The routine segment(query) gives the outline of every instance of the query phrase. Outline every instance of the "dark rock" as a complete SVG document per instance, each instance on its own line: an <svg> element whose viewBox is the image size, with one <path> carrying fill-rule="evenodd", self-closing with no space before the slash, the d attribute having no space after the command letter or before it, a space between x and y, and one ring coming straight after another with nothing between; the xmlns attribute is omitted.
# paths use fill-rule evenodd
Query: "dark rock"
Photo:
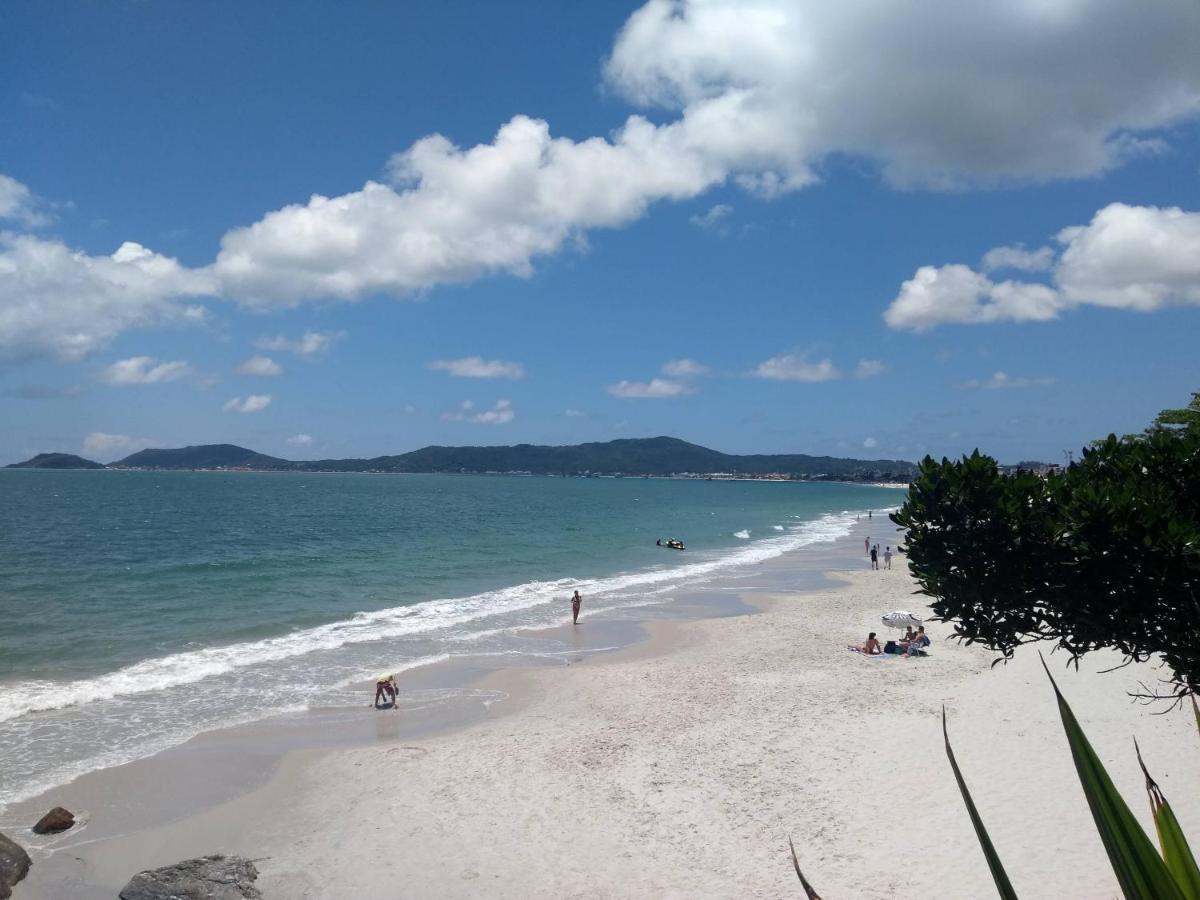
<svg viewBox="0 0 1200 900"><path fill-rule="evenodd" d="M11 896L11 888L25 877L32 863L24 849L0 832L0 900L4 900Z"/></svg>
<svg viewBox="0 0 1200 900"><path fill-rule="evenodd" d="M122 900L261 900L262 895L253 885L259 873L251 860L238 856L211 855L206 857L188 860L169 866L141 872L134 876L118 895Z"/></svg>
<svg viewBox="0 0 1200 900"><path fill-rule="evenodd" d="M75 819L72 813L62 807L55 807L46 814L34 825L32 830L38 834L58 833L70 829L75 823Z"/></svg>

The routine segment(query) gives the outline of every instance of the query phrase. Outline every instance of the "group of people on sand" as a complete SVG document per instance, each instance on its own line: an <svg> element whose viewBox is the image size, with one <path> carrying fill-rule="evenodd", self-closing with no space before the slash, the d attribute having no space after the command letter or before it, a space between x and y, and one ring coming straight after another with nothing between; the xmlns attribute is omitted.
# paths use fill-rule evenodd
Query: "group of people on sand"
<svg viewBox="0 0 1200 900"><path fill-rule="evenodd" d="M922 624L914 631L911 626L907 626L905 637L898 641L888 641L887 645L881 646L876 636L876 632L869 632L867 639L860 647L849 648L869 656L874 656L886 653L893 653L909 657L926 655L925 649L931 642Z"/></svg>
<svg viewBox="0 0 1200 900"><path fill-rule="evenodd" d="M865 552L869 554L872 570L880 570L879 560L881 556L878 543L872 544L869 536L864 539L864 546ZM891 569L891 564L893 553L889 545L885 547L882 556L884 563L884 568Z"/></svg>

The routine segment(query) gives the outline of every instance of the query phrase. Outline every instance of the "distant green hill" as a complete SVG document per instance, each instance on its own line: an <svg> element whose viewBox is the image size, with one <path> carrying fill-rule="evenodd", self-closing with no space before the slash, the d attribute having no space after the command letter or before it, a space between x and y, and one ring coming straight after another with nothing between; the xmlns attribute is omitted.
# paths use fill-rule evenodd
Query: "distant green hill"
<svg viewBox="0 0 1200 900"><path fill-rule="evenodd" d="M268 471L290 470L297 471L431 473L529 472L535 474L578 475L590 474L663 475L724 473L745 476L779 474L794 478L873 481L880 480L908 481L915 471L915 464L898 460L862 460L801 455L729 455L667 436L565 446L528 445L477 447L427 447L404 454L377 457L304 461L289 461L228 444L196 446L170 450L143 450L111 465L117 468L187 469L240 468Z"/></svg>
<svg viewBox="0 0 1200 900"><path fill-rule="evenodd" d="M230 444L192 446L176 449L148 449L139 451L111 465L115 468L194 469L233 468L249 468L261 470L293 469L294 464L282 459L269 456Z"/></svg>
<svg viewBox="0 0 1200 900"><path fill-rule="evenodd" d="M101 469L105 467L99 463L69 453L41 453L23 462L8 465L6 468L56 469Z"/></svg>

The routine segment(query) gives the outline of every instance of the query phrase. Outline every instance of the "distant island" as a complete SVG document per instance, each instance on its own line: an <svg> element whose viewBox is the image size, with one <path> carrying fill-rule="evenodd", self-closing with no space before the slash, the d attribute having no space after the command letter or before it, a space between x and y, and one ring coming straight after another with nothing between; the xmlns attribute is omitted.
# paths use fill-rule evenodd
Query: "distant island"
<svg viewBox="0 0 1200 900"><path fill-rule="evenodd" d="M26 461L9 465L8 468L51 469L101 469L106 467L101 464L69 453L40 453Z"/></svg>
<svg viewBox="0 0 1200 900"><path fill-rule="evenodd" d="M898 460L866 460L797 454L753 455L729 455L669 436L558 446L520 445L510 446L464 447L430 446L404 454L365 458L295 461L269 456L231 444L200 445L174 449L145 449L106 466L69 454L42 454L7 468L96 468L154 470L203 470L391 473L516 474L595 477L606 476L644 477L764 478L779 480L824 480L874 482L909 482L916 472L915 463Z"/></svg>

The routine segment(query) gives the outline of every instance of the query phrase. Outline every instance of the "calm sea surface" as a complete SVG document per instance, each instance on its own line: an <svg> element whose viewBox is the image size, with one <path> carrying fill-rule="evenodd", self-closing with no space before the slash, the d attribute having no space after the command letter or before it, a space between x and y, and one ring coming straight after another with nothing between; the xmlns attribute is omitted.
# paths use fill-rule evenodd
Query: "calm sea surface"
<svg viewBox="0 0 1200 900"><path fill-rule="evenodd" d="M563 619L571 589L581 590L589 611L669 600L674 593L774 556L845 534L857 511L896 505L896 491L854 485L624 479L210 473L70 472L0 470L0 805L32 795L90 769L117 764L178 743L203 730L315 705L348 702L348 684L454 655L486 652L497 636ZM685 539L685 553L657 549L657 537Z"/></svg>

